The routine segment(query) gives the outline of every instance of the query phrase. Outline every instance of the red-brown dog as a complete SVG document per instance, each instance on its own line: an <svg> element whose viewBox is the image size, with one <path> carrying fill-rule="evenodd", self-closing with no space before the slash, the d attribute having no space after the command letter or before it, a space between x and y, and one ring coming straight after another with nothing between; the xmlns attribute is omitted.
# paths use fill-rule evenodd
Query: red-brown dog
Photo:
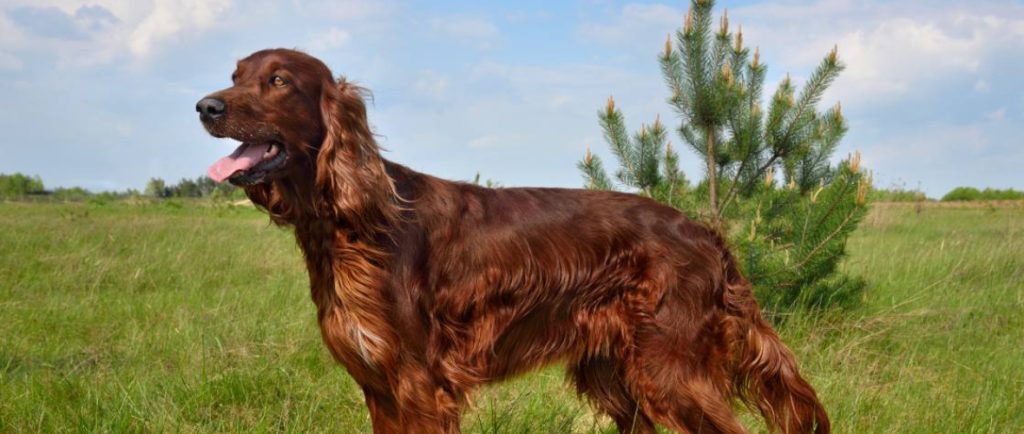
<svg viewBox="0 0 1024 434"><path fill-rule="evenodd" d="M759 409L770 425L788 433L829 433L829 421L812 388L799 374L791 353L761 316L746 280L720 237L673 209L639 196L612 192L543 188L492 189L430 177L383 159L369 127L360 88L336 79L322 62L300 52L278 49L257 52L239 62L231 87L203 98L196 106L203 124L212 135L241 141L239 148L210 167L210 177L238 185L279 224L293 226L306 260L324 344L362 387L376 433L456 433L467 395L478 386L555 362L565 362L578 390L625 433L653 433L655 424L688 433L745 433L731 407L737 398Z"/></svg>

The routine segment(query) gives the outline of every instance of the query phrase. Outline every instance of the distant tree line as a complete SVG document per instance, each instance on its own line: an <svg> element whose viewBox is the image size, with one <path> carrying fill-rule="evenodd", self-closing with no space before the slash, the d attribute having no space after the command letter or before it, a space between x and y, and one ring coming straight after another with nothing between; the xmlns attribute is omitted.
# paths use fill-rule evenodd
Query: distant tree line
<svg viewBox="0 0 1024 434"><path fill-rule="evenodd" d="M1024 200L1024 192L1012 189L999 189L985 188L983 191L973 187L957 187L942 197L941 201L980 201L1003 200Z"/></svg>
<svg viewBox="0 0 1024 434"><path fill-rule="evenodd" d="M0 174L0 199L15 199L31 197L47 197L57 200L66 201L83 200L92 198L117 199L146 196L153 198L218 198L236 200L245 198L244 191L228 183L217 184L205 175L193 179L184 178L175 184L167 184L162 178L150 178L141 194L137 189L129 189L122 191L108 191L95 193L81 187L59 187L52 190L46 189L41 178L37 175L32 176L19 173Z"/></svg>
<svg viewBox="0 0 1024 434"><path fill-rule="evenodd" d="M884 202L923 202L931 200L924 192L919 189L911 189L901 185L897 185L887 188L872 188L868 195L871 201Z"/></svg>
<svg viewBox="0 0 1024 434"><path fill-rule="evenodd" d="M204 198L208 197L215 198L245 199L244 191L229 183L222 183L218 184L206 176L201 176L194 179L183 178L176 184L167 184L162 178L151 178L145 186L144 195L156 198Z"/></svg>
<svg viewBox="0 0 1024 434"><path fill-rule="evenodd" d="M30 176L19 173L15 173L10 175L0 174L0 197L8 198L36 194L44 194L44 187L40 176Z"/></svg>
<svg viewBox="0 0 1024 434"><path fill-rule="evenodd" d="M980 189L972 187L957 187L950 191L938 200L945 202L976 201L1005 201L1024 200L1024 191L1019 191L1012 189L996 189L990 188ZM917 202L933 201L937 200L929 197L919 189L910 189L899 186L887 188L873 188L869 195L872 201L885 202Z"/></svg>

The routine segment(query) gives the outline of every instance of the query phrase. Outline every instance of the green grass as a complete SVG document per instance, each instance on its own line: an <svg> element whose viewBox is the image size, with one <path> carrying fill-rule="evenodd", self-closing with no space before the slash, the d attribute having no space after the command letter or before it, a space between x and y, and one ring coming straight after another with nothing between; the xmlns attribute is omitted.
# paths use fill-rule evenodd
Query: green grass
<svg viewBox="0 0 1024 434"><path fill-rule="evenodd" d="M828 322L793 318L782 331L797 352L842 432L945 433L996 433L1019 432L1024 425L1024 273L1024 209L1019 207L961 208L888 205L876 208L851 240L847 269L870 280L863 309Z"/></svg>
<svg viewBox="0 0 1024 434"><path fill-rule="evenodd" d="M0 432L262 432L370 432L360 390L322 348L301 257L289 232L270 226L263 215L248 208L209 208L192 205L0 204ZM870 281L863 306L851 312L787 317L780 330L802 362L804 372L818 388L839 432L935 433L1014 432L1024 425L1024 210L1018 208L945 208L886 206L875 209L851 241L847 270ZM614 429L576 399L556 366L477 393L463 424L465 431L478 433L609 432Z"/></svg>

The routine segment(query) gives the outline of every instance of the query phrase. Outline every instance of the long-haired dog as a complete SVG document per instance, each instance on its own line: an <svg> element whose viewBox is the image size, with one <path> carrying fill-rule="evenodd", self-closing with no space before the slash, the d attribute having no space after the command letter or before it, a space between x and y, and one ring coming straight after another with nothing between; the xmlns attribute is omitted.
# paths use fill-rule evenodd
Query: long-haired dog
<svg viewBox="0 0 1024 434"><path fill-rule="evenodd" d="M335 77L321 61L297 51L276 49L256 52L238 63L232 86L203 98L197 105L203 125L214 137L228 137L242 142L236 151L210 167L210 177L242 186L249 198L279 224L293 227L306 262L324 344L363 389L375 433L456 433L469 394L477 387L555 362L564 362L577 389L599 411L612 417L622 433L654 433L656 424L687 433L746 433L733 414L733 404L739 400L759 410L770 426L787 433L829 433L829 421L811 386L800 376L792 354L761 316L750 287L722 239L713 231L650 199L624 193L550 188L486 188L425 175L382 158L370 128L361 88Z"/></svg>

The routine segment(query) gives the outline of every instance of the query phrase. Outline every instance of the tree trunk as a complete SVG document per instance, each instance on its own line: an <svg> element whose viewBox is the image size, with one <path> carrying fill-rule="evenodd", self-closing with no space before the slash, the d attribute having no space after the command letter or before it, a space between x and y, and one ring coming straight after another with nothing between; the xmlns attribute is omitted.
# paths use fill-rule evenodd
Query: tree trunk
<svg viewBox="0 0 1024 434"><path fill-rule="evenodd" d="M715 156L715 137L713 128L708 128L707 133L707 160L708 182L710 204L713 222L718 223L720 219L720 215L718 206L717 189L716 159Z"/></svg>

